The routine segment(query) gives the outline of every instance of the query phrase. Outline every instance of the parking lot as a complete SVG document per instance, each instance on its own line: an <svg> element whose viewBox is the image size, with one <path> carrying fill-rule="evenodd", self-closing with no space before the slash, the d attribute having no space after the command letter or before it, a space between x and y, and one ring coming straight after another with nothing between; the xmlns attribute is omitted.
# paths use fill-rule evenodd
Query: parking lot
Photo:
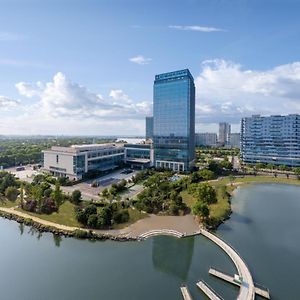
<svg viewBox="0 0 300 300"><path fill-rule="evenodd" d="M28 166L24 166L25 169L20 171L16 171L16 167L14 167L8 168L3 171L5 171L9 172L13 174L18 178L21 180L26 181L30 183L32 182L34 176L41 173L41 171L37 170L33 170L32 166L26 165Z"/></svg>
<svg viewBox="0 0 300 300"><path fill-rule="evenodd" d="M121 169L121 170L114 171L106 175L102 176L79 183L72 186L65 186L61 187L63 191L67 193L71 193L75 190L80 190L82 194L83 199L88 200L99 200L99 193L100 193L106 188L110 188L113 183L117 183L123 179L127 180L132 178L138 171L132 171L134 172L128 174L122 173L125 169ZM96 187L92 187L93 182L98 184L98 186ZM136 192L134 188L132 193ZM130 197L131 193L129 193Z"/></svg>
<svg viewBox="0 0 300 300"><path fill-rule="evenodd" d="M118 183L123 179L127 180L132 178L138 171L133 170L129 173L124 172L125 168L120 170L114 171L106 175L102 176L79 183L72 186L61 186L61 189L66 193L71 193L75 190L80 190L82 194L82 198L85 200L99 200L99 194L106 188L110 188L113 183ZM38 170L33 170L32 166L26 165L24 170L16 171L16 167L6 169L4 170L13 174L18 178L24 181L31 183L35 175L43 173ZM124 193L124 197L132 197L138 193L142 190L142 186L137 185L131 188ZM97 183L98 187L92 187L92 183Z"/></svg>

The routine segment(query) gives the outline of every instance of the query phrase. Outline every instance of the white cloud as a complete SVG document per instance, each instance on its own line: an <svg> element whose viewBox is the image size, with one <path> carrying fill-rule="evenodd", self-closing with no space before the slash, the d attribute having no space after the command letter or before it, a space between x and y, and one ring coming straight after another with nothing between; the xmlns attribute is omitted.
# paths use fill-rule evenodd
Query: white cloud
<svg viewBox="0 0 300 300"><path fill-rule="evenodd" d="M239 122L242 117L254 114L277 114L300 113L300 62L296 62L289 64L278 66L270 70L264 71L246 70L240 65L232 62L219 59L204 61L202 64L202 70L199 76L195 80L197 96L197 105L196 105L198 121L206 123L212 123L224 120L235 123Z"/></svg>
<svg viewBox="0 0 300 300"><path fill-rule="evenodd" d="M130 61L137 64L142 65L144 65L149 64L152 59L150 58L146 58L142 55L137 55L137 56L130 58L129 61Z"/></svg>
<svg viewBox="0 0 300 300"><path fill-rule="evenodd" d="M126 103L131 104L133 103L132 99L130 99L128 95L123 92L122 90L118 89L116 90L111 90L109 96L115 100L115 104L119 103L119 101L124 101Z"/></svg>
<svg viewBox="0 0 300 300"><path fill-rule="evenodd" d="M0 109L3 110L8 110L12 109L16 107L20 104L20 101L18 100L11 99L7 97L3 96L0 95Z"/></svg>
<svg viewBox="0 0 300 300"><path fill-rule="evenodd" d="M37 97L38 103L31 108L41 114L49 115L55 118L67 117L75 119L89 118L113 120L138 119L143 119L146 114L150 112L150 104L147 102L135 102L128 97L122 90L112 90L110 93L110 98L105 99L100 95L92 92L83 86L68 80L64 74L59 72L53 77L53 81L46 83L38 82L35 84L31 84L23 82L17 83L16 86L20 94L28 98Z"/></svg>
<svg viewBox="0 0 300 300"><path fill-rule="evenodd" d="M218 28L212 27L201 26L195 25L169 25L168 27L171 29L184 30L189 31L206 32L219 32L224 31L226 30Z"/></svg>

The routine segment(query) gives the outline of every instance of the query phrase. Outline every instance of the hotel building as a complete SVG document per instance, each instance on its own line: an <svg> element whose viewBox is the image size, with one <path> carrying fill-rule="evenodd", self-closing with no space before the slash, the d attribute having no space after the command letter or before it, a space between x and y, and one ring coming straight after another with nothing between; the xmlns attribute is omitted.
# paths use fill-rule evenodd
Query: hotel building
<svg viewBox="0 0 300 300"><path fill-rule="evenodd" d="M154 86L153 109L153 134L154 162L156 168L167 168L176 171L189 171L194 164L195 154L195 89L194 80L189 70L185 69L178 71L160 74L155 76Z"/></svg>
<svg viewBox="0 0 300 300"><path fill-rule="evenodd" d="M277 115L265 117L265 116L256 115L242 119L241 128L241 157L244 163L265 163L279 165L285 165L294 167L296 166L300 166L300 115L294 114L285 116Z"/></svg>

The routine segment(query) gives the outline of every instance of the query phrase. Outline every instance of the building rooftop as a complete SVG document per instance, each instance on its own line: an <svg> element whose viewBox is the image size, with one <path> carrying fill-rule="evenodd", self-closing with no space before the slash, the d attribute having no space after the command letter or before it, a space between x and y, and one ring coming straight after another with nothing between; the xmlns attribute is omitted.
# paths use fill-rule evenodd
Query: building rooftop
<svg viewBox="0 0 300 300"><path fill-rule="evenodd" d="M74 154L82 152L104 149L109 148L120 148L124 147L124 144L122 143L108 143L106 144L86 144L76 145L72 145L68 147L64 146L52 146L51 149L45 150L42 151L44 152L57 152L69 154Z"/></svg>

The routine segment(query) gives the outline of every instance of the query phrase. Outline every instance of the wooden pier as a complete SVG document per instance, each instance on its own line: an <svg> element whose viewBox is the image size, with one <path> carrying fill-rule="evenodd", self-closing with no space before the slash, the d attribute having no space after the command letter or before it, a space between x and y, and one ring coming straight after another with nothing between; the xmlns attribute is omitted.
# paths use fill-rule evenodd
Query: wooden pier
<svg viewBox="0 0 300 300"><path fill-rule="evenodd" d="M209 299L214 300L222 300L224 299L220 296L210 287L203 281L198 281L200 282L196 283L199 289L203 290L202 291Z"/></svg>
<svg viewBox="0 0 300 300"><path fill-rule="evenodd" d="M235 285L240 286L243 284L243 280L241 277L241 281L235 279L235 277L225 273L217 270L213 268L210 268L208 273L223 280ZM254 288L256 294L267 299L270 299L270 294L268 289L256 286Z"/></svg>
<svg viewBox="0 0 300 300"><path fill-rule="evenodd" d="M182 295L182 296L184 300L193 300L191 296L187 287L186 286L182 286L180 287Z"/></svg>

